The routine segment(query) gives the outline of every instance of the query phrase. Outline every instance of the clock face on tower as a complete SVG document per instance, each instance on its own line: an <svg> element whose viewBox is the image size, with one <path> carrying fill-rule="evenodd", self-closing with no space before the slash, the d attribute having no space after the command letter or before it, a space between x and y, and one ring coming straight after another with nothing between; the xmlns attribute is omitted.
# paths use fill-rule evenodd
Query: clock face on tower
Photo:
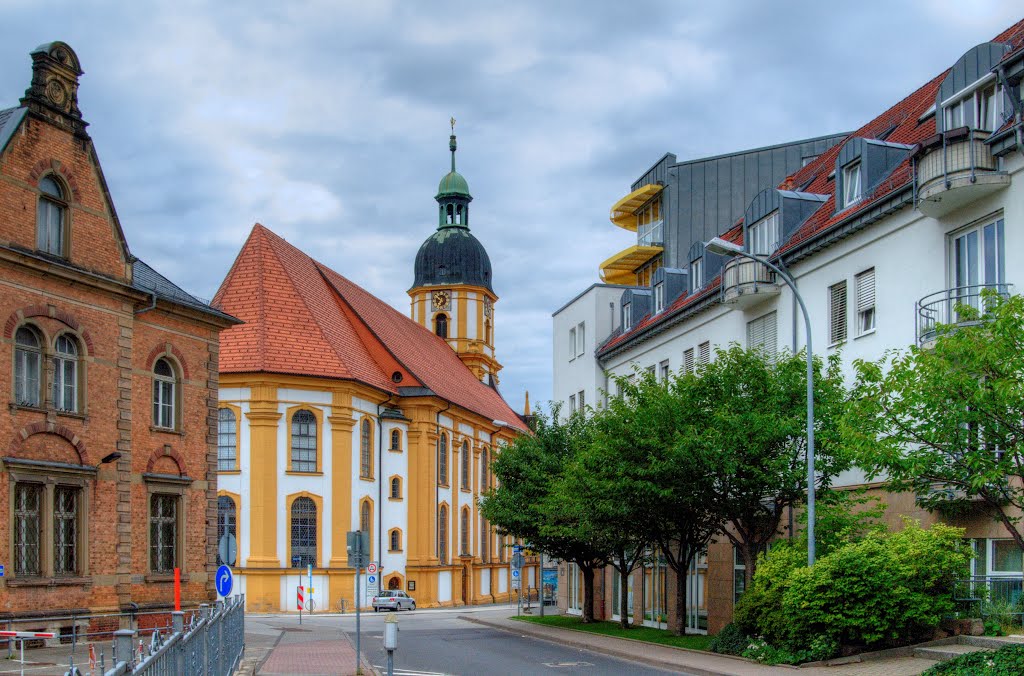
<svg viewBox="0 0 1024 676"><path fill-rule="evenodd" d="M439 290L441 291L434 291L431 296L432 300L432 310L447 310L449 305L450 295L448 291Z"/></svg>

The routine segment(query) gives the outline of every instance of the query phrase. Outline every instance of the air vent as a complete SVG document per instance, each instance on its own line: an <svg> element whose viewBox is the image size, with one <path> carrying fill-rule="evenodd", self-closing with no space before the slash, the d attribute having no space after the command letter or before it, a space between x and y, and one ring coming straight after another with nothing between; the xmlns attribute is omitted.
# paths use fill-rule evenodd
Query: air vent
<svg viewBox="0 0 1024 676"><path fill-rule="evenodd" d="M390 379L396 384L402 382L403 376L401 372L397 371L394 371Z"/></svg>

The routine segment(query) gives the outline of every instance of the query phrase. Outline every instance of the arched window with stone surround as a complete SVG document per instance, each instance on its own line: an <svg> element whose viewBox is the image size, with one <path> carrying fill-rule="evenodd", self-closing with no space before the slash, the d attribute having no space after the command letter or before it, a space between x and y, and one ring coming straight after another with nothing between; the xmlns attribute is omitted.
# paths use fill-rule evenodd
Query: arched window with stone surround
<svg viewBox="0 0 1024 676"><path fill-rule="evenodd" d="M317 566L317 508L315 503L310 497L297 497L292 503L290 528L291 534L291 566L295 568L306 569L308 565Z"/></svg>
<svg viewBox="0 0 1024 676"><path fill-rule="evenodd" d="M291 425L291 472L317 472L317 418L310 410L301 409L292 414Z"/></svg>
<svg viewBox="0 0 1024 676"><path fill-rule="evenodd" d="M42 358L41 341L38 332L31 326L22 326L15 332L14 397L15 405L24 406L39 407L41 403L41 362Z"/></svg>
<svg viewBox="0 0 1024 676"><path fill-rule="evenodd" d="M39 183L40 194L37 209L37 247L40 251L57 256L66 257L66 228L67 200L64 189L61 185L51 174L42 178Z"/></svg>
<svg viewBox="0 0 1024 676"><path fill-rule="evenodd" d="M468 557L471 553L470 530L470 513L468 508L463 508L460 520L460 555Z"/></svg>
<svg viewBox="0 0 1024 676"><path fill-rule="evenodd" d="M54 408L60 411L75 412L79 411L79 350L77 342L73 336L65 333L57 337L54 347L53 361L54 369L52 388L52 396Z"/></svg>
<svg viewBox="0 0 1024 676"><path fill-rule="evenodd" d="M448 509L446 505L442 505L439 510L438 517L438 554L439 562L443 565L448 563Z"/></svg>
<svg viewBox="0 0 1024 676"><path fill-rule="evenodd" d="M155 427L167 429L176 429L178 415L177 411L178 381L175 369L171 362L165 358L161 358L156 361L153 370L153 418Z"/></svg>

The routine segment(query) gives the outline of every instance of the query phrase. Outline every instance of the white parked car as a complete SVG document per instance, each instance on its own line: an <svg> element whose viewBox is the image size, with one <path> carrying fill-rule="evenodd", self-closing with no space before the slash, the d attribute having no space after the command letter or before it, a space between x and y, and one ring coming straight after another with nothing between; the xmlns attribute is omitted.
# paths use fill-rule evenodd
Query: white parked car
<svg viewBox="0 0 1024 676"><path fill-rule="evenodd" d="M373 597L372 602L372 606L375 613L382 609L399 611L406 607L410 610L415 610L416 606L415 600L404 591L398 590L386 590Z"/></svg>

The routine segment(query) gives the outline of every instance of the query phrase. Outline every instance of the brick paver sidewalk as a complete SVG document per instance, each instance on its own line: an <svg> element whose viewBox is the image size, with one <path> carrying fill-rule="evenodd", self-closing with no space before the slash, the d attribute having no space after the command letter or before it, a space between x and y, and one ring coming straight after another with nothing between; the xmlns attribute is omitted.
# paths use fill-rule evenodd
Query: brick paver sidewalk
<svg viewBox="0 0 1024 676"><path fill-rule="evenodd" d="M286 674L346 676L356 673L356 658L355 651L347 639L320 640L279 644L273 648L269 656L257 673L263 675Z"/></svg>

